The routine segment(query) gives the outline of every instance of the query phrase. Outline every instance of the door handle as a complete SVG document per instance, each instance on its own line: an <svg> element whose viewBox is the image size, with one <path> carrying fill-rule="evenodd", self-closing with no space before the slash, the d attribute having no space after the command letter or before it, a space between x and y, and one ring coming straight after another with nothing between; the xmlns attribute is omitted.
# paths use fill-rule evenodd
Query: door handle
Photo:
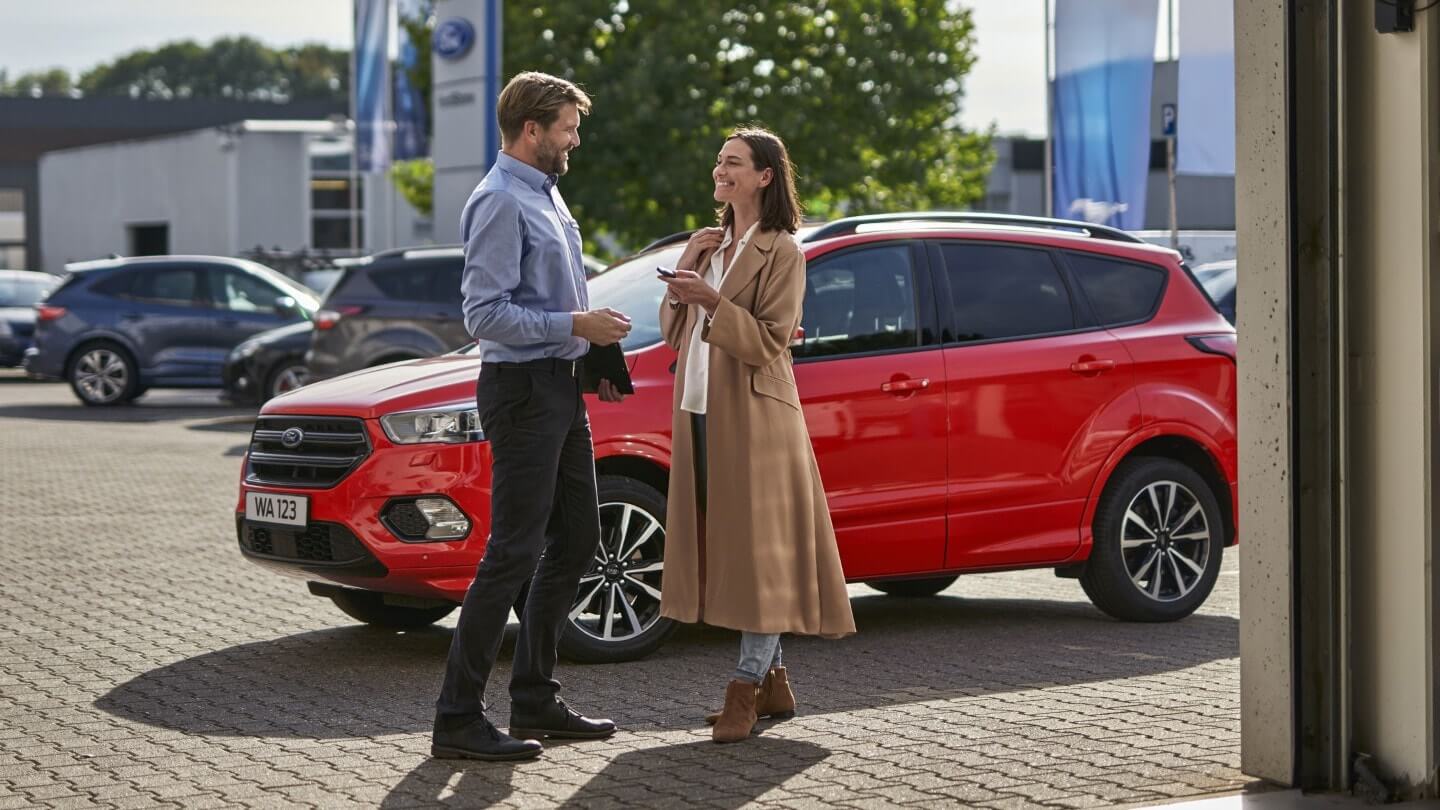
<svg viewBox="0 0 1440 810"><path fill-rule="evenodd" d="M1101 359L1093 359L1074 362L1070 366L1071 371L1079 374L1094 373L1100 373L1111 370L1116 366L1115 360Z"/></svg>
<svg viewBox="0 0 1440 810"><path fill-rule="evenodd" d="M928 388L930 381L928 378L918 378L914 379L893 380L882 384L880 388L884 393L898 393L911 392Z"/></svg>

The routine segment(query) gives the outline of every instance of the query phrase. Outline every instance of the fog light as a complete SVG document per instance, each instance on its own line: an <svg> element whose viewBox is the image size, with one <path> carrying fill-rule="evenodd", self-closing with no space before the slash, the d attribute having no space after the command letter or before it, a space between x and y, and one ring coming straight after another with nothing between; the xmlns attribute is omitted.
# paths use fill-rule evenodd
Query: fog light
<svg viewBox="0 0 1440 810"><path fill-rule="evenodd" d="M458 539L467 535L470 528L470 521L452 502L444 498L423 498L415 500L415 505L429 525L425 535L426 539L435 540Z"/></svg>

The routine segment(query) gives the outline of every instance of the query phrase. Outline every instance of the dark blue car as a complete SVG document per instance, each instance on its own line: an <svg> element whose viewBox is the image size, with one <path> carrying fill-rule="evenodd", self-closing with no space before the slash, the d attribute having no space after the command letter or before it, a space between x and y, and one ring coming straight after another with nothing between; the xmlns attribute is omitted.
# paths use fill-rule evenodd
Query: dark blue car
<svg viewBox="0 0 1440 810"><path fill-rule="evenodd" d="M312 291L270 269L250 261L208 256L168 256L105 260L68 265L69 275L37 308L35 345L25 353L25 370L36 376L68 380L78 397L87 405L114 405L129 402L151 387L221 387L222 367L231 349L254 333L310 319L319 303Z"/></svg>
<svg viewBox="0 0 1440 810"><path fill-rule="evenodd" d="M42 300L59 281L58 277L45 273L10 270L0 270L0 367L11 367L21 365L25 351L31 346L36 317L35 304Z"/></svg>

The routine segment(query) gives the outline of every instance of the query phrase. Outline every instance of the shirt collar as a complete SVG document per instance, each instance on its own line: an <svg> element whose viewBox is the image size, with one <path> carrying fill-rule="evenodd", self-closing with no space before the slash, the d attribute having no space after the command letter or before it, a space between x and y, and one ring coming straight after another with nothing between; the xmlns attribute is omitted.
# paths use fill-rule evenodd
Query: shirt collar
<svg viewBox="0 0 1440 810"><path fill-rule="evenodd" d="M538 192L547 194L556 184L559 176L549 175L530 165L503 152L498 153L496 162L501 168L524 182Z"/></svg>

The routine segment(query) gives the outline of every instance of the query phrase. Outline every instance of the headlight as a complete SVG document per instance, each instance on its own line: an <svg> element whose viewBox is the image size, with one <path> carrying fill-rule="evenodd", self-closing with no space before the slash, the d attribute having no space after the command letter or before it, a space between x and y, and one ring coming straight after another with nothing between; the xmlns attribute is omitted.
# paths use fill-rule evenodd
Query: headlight
<svg viewBox="0 0 1440 810"><path fill-rule="evenodd" d="M240 344L233 349L230 355L230 360L242 360L254 355L259 349L261 345L257 342L247 341Z"/></svg>
<svg viewBox="0 0 1440 810"><path fill-rule="evenodd" d="M464 443L484 440L484 436L476 408L451 408L403 412L387 415L381 418L381 424L389 439L397 444L442 443Z"/></svg>

